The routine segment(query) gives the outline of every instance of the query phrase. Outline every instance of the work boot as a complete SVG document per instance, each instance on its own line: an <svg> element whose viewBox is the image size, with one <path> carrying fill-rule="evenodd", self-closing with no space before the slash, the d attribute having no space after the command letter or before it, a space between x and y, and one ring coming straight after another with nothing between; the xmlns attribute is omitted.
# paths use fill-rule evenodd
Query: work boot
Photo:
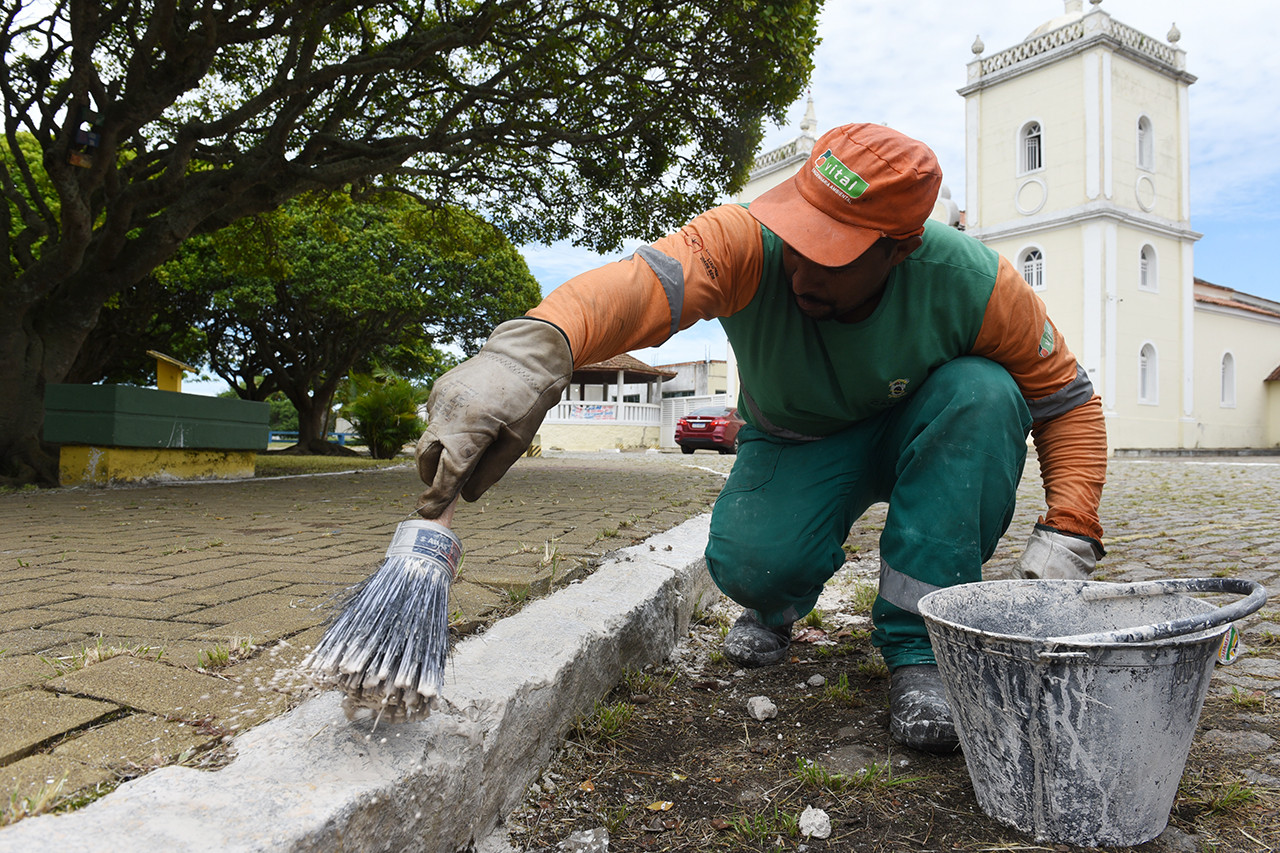
<svg viewBox="0 0 1280 853"><path fill-rule="evenodd" d="M786 658L791 641L792 621L776 627L763 625L754 609L745 609L725 638L723 646L725 657L736 664L749 667L775 666Z"/></svg>
<svg viewBox="0 0 1280 853"><path fill-rule="evenodd" d="M892 738L900 744L927 752L949 752L957 748L959 743L950 707L946 699L940 674L936 664L902 666L892 671L890 679L890 714L889 729Z"/></svg>

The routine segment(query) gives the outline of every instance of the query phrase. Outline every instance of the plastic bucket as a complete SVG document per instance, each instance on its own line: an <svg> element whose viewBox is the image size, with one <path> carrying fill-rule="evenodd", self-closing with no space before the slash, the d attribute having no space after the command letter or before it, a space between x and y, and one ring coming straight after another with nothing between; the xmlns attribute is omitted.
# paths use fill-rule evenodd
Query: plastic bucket
<svg viewBox="0 0 1280 853"><path fill-rule="evenodd" d="M951 587L928 594L918 603L932 642L978 803L987 815L1041 840L1086 846L1142 844L1165 829L1223 637L1232 622L1262 607L1267 592L1257 583L1235 579L1155 581L1131 584L1053 580L991 581ZM1182 592L1218 592L1248 596L1221 609Z"/></svg>

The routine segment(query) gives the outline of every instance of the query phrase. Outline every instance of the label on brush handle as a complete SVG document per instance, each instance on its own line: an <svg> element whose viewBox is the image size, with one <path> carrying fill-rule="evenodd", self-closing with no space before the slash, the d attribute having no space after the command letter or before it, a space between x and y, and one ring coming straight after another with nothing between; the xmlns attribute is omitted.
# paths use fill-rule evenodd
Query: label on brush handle
<svg viewBox="0 0 1280 853"><path fill-rule="evenodd" d="M415 556L434 560L448 567L451 577L456 578L457 570L461 560L462 548L460 541L448 528L435 522L423 520L407 520L399 524L386 554L387 559L396 556Z"/></svg>

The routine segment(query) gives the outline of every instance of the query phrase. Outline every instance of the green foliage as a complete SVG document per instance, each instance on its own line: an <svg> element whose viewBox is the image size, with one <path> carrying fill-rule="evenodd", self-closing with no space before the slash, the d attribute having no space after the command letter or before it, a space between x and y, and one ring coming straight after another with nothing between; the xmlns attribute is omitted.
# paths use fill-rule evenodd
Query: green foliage
<svg viewBox="0 0 1280 853"><path fill-rule="evenodd" d="M405 378L380 372L380 374L355 374L350 379L355 398L342 409L343 415L351 421L357 433L374 459L389 459L395 457L406 444L418 438L426 425L419 413L419 407L425 403L427 394Z"/></svg>
<svg viewBox="0 0 1280 853"><path fill-rule="evenodd" d="M791 838L799 835L799 820L797 816L780 810L775 806L771 815L766 812L760 812L742 815L734 818L731 823L734 830L746 839L755 842L765 842L777 837Z"/></svg>
<svg viewBox="0 0 1280 853"><path fill-rule="evenodd" d="M166 289L151 274L108 298L95 325L80 348L65 381L72 383L92 383L101 382L150 386L156 383L156 362L148 350L157 350L194 366L206 361L206 344L204 333L194 324L203 301L199 294Z"/></svg>
<svg viewBox="0 0 1280 853"><path fill-rule="evenodd" d="M294 432L298 430L299 419L297 410L284 394L276 392L267 397L266 402L270 403L269 427L272 431Z"/></svg>
<svg viewBox="0 0 1280 853"><path fill-rule="evenodd" d="M278 208L301 193L392 185L444 213L461 204L494 224L515 244L563 239L609 251L628 238L658 236L742 185L768 118L778 122L809 80L821 0L700 0L664 5L629 0L406 4L288 0L263 4L167 4L124 0L107 4L16 3L0 20L6 60L0 70L6 126L0 181L4 264L0 266L0 395L16 412L0 421L0 479L56 481L56 458L41 444L43 387L64 380L104 304L152 274L192 236L213 233ZM240 226L232 242L247 262L273 246L270 232ZM237 279L302 278L287 258L269 256L262 272L234 271ZM352 267L363 274L391 258L370 254ZM270 291L244 281L250 301L269 301ZM79 133L91 132L96 148L84 148Z"/></svg>
<svg viewBox="0 0 1280 853"><path fill-rule="evenodd" d="M385 193L312 194L290 201L279 210L239 222L217 234L194 238L156 275L171 292L200 294L205 301L195 320L207 340L210 368L247 399L270 399L275 392L286 396L298 413L299 446L310 450L321 444L334 399L350 371L372 372L375 364L406 375L431 380L455 362L438 347L451 344L467 352L476 350L493 326L534 306L541 292L518 251L493 227L462 210L430 210L409 196ZM390 446L381 437L391 426L375 417L374 409L408 393L393 384L361 414L383 452ZM405 422L386 435L387 442L420 427ZM407 402L397 402L398 414L408 410Z"/></svg>

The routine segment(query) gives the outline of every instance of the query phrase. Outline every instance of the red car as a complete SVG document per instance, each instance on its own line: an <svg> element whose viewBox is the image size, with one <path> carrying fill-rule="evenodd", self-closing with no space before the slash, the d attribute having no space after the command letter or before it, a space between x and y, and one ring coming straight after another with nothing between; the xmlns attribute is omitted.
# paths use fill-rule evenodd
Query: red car
<svg viewBox="0 0 1280 853"><path fill-rule="evenodd" d="M675 439L684 454L689 454L700 448L717 450L722 454L733 454L737 452L739 428L744 424L736 409L719 406L698 408L678 420L675 429Z"/></svg>

